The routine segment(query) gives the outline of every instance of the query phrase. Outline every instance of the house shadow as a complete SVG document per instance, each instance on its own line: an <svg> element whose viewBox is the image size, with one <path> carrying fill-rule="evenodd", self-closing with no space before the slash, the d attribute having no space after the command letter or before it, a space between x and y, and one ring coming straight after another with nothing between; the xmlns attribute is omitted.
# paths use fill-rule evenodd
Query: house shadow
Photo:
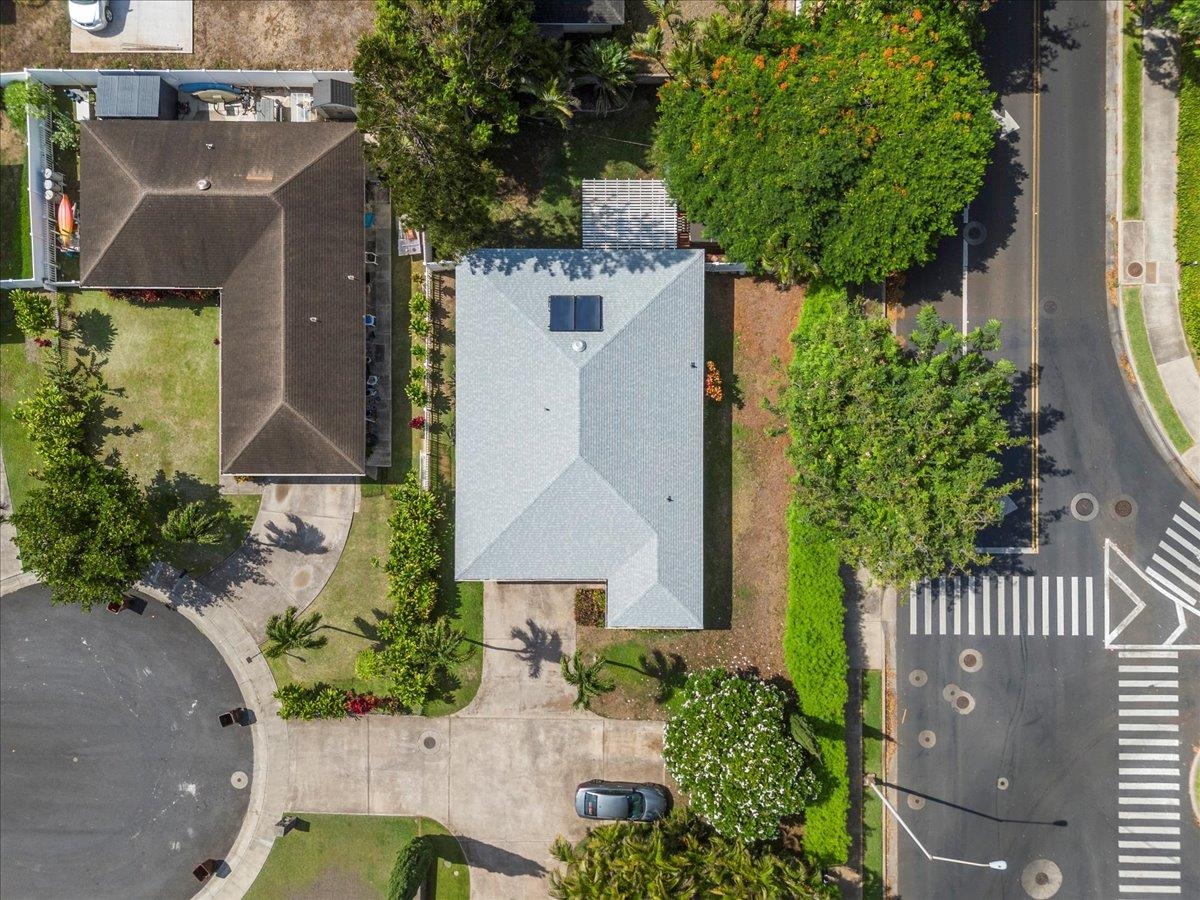
<svg viewBox="0 0 1200 900"><path fill-rule="evenodd" d="M732 583L732 427L735 392L731 387L722 403L704 400L704 564L704 628L709 629L727 629L731 627L733 590ZM733 382L734 302L734 280L730 276L709 276L705 277L705 361L712 361L727 382Z"/></svg>

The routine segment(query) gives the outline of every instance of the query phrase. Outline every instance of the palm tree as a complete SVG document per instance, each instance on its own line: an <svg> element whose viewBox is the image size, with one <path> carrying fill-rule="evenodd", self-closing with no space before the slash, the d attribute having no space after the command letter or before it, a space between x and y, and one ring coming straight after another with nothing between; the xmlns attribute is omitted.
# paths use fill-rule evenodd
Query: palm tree
<svg viewBox="0 0 1200 900"><path fill-rule="evenodd" d="M569 81L563 74L557 74L552 77L542 79L535 77L526 76L522 81L520 92L532 99L525 113L532 118L555 123L564 128L568 127L575 111L580 105L580 101L571 91Z"/></svg>
<svg viewBox="0 0 1200 900"><path fill-rule="evenodd" d="M614 690L615 684L600 675L607 661L593 657L593 662L587 665L583 664L581 651L577 649L571 657L563 656L560 661L562 676L567 683L576 687L578 692L572 708L588 708L593 697Z"/></svg>
<svg viewBox="0 0 1200 900"><path fill-rule="evenodd" d="M288 606L283 615L274 614L269 617L266 627L267 641L262 653L267 657L275 659L298 649L311 650L320 648L327 643L327 637L313 637L314 632L321 628L321 615L317 612L302 618L297 618L297 606Z"/></svg>
<svg viewBox="0 0 1200 900"><path fill-rule="evenodd" d="M473 648L463 646L465 635L461 630L453 626L449 619L442 618L423 628L422 647L426 663L432 668L449 671L473 652Z"/></svg>
<svg viewBox="0 0 1200 900"><path fill-rule="evenodd" d="M610 38L591 41L579 52L574 68L576 74L575 85L591 87L595 94L595 111L602 116L607 115L633 85L634 66L627 47Z"/></svg>

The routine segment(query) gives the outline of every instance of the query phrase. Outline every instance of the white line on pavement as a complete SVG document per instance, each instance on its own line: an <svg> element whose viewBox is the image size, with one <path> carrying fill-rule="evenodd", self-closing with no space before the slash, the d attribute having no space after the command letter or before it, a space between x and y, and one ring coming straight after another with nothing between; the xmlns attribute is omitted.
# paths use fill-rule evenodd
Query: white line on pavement
<svg viewBox="0 0 1200 900"><path fill-rule="evenodd" d="M1154 864L1164 864L1162 865L1179 864L1182 858L1173 856L1143 855L1119 855L1118 861L1122 863L1143 864L1147 865Z"/></svg>
<svg viewBox="0 0 1200 900"><path fill-rule="evenodd" d="M1125 768L1119 768L1118 774L1124 776L1159 776L1163 775L1179 777L1179 771L1178 767L1174 768L1152 767L1127 767Z"/></svg>
<svg viewBox="0 0 1200 900"><path fill-rule="evenodd" d="M1180 742L1179 739L1153 738L1124 738L1119 738L1118 744L1122 746L1179 746Z"/></svg>
<svg viewBox="0 0 1200 900"><path fill-rule="evenodd" d="M1028 576L1026 587L1026 631L1027 635L1032 636L1036 634L1036 618L1035 613L1036 591L1036 578L1033 576Z"/></svg>
<svg viewBox="0 0 1200 900"><path fill-rule="evenodd" d="M932 584L927 582L924 587L925 635L930 635L932 630Z"/></svg>
<svg viewBox="0 0 1200 900"><path fill-rule="evenodd" d="M1200 576L1200 566L1191 560L1184 554L1179 551L1171 544L1165 541L1161 541L1158 546L1168 553L1185 566Z"/></svg>
<svg viewBox="0 0 1200 900"><path fill-rule="evenodd" d="M1147 761L1179 761L1179 753L1152 753L1130 752L1119 753L1119 760L1136 761L1142 760Z"/></svg>
<svg viewBox="0 0 1200 900"><path fill-rule="evenodd" d="M1192 543L1177 532L1169 527L1166 532L1167 536L1171 537L1178 544L1191 552L1198 558L1200 558L1200 547Z"/></svg>
<svg viewBox="0 0 1200 900"><path fill-rule="evenodd" d="M1178 665L1119 665L1119 671L1125 673L1153 673L1174 674L1178 673Z"/></svg>
<svg viewBox="0 0 1200 900"><path fill-rule="evenodd" d="M1020 612L1021 608L1020 597L1020 589L1021 581L1020 576L1012 576L1012 586L1013 590L1012 601L1012 632L1013 636L1020 636L1021 632Z"/></svg>
<svg viewBox="0 0 1200 900"><path fill-rule="evenodd" d="M1117 730L1124 731L1156 731L1179 732L1179 725L1175 723L1120 723Z"/></svg>
<svg viewBox="0 0 1200 900"><path fill-rule="evenodd" d="M1200 530L1188 523L1185 519L1178 515L1174 515L1173 520L1174 522L1180 525L1192 534L1198 539L1200 539Z"/></svg>
<svg viewBox="0 0 1200 900"><path fill-rule="evenodd" d="M950 590L950 600L953 604L953 631L954 635L961 635L961 629L962 587L962 580L956 577L952 582Z"/></svg>
<svg viewBox="0 0 1200 900"><path fill-rule="evenodd" d="M910 608L909 613L910 635L915 635L917 632L917 584L914 582L910 590L909 606Z"/></svg>
<svg viewBox="0 0 1200 900"><path fill-rule="evenodd" d="M1076 637L1079 633L1079 588L1077 576L1071 576L1071 635Z"/></svg>
<svg viewBox="0 0 1200 900"><path fill-rule="evenodd" d="M1176 885L1154 885L1120 884L1119 889L1122 894L1135 893L1167 893L1176 894L1181 893L1181 887Z"/></svg>
<svg viewBox="0 0 1200 900"><path fill-rule="evenodd" d="M1178 783L1149 782L1145 783L1133 782L1119 782L1119 790L1124 791L1152 791L1161 792L1178 791L1182 789Z"/></svg>
<svg viewBox="0 0 1200 900"><path fill-rule="evenodd" d="M1179 820L1181 817L1179 811L1150 811L1118 810L1118 816L1120 819L1143 820Z"/></svg>
<svg viewBox="0 0 1200 900"><path fill-rule="evenodd" d="M1153 849L1176 850L1180 849L1180 842L1162 841L1128 840L1130 841L1118 841L1118 847L1128 849Z"/></svg>
<svg viewBox="0 0 1200 900"><path fill-rule="evenodd" d="M1180 834L1180 826L1163 826L1119 826L1119 833L1126 834Z"/></svg>
<svg viewBox="0 0 1200 900"><path fill-rule="evenodd" d="M1065 596L1064 595L1064 578L1061 576L1057 576L1056 583L1057 611L1057 635L1060 636L1064 635L1065 620L1064 609Z"/></svg>
<svg viewBox="0 0 1200 900"><path fill-rule="evenodd" d="M1136 717L1170 717L1174 718L1178 717L1179 713L1177 709L1119 709L1119 716Z"/></svg>
<svg viewBox="0 0 1200 900"><path fill-rule="evenodd" d="M973 637L976 632L975 593L976 578L972 576L967 579L968 601L968 634Z"/></svg>
<svg viewBox="0 0 1200 900"><path fill-rule="evenodd" d="M1134 798L1124 797L1119 797L1118 800L1119 805L1144 805L1167 806L1176 806L1180 805L1179 798L1171 797L1138 797Z"/></svg>
<svg viewBox="0 0 1200 900"><path fill-rule="evenodd" d="M1178 680L1166 679L1162 680L1119 680L1119 688L1161 688L1165 687L1178 688Z"/></svg>
<svg viewBox="0 0 1200 900"><path fill-rule="evenodd" d="M982 580L983 598L983 634L986 636L991 634L991 578L986 578ZM1001 590L1004 588L1002 579L1000 583Z"/></svg>
<svg viewBox="0 0 1200 900"><path fill-rule="evenodd" d="M1186 502L1181 500L1180 507L1200 523L1200 513Z"/></svg>
<svg viewBox="0 0 1200 900"><path fill-rule="evenodd" d="M1093 636L1094 627L1093 594L1093 580L1090 576L1085 578L1086 600L1086 632L1087 636Z"/></svg>
<svg viewBox="0 0 1200 900"><path fill-rule="evenodd" d="M1174 880L1181 878L1180 872L1143 870L1119 870L1119 878Z"/></svg>
<svg viewBox="0 0 1200 900"><path fill-rule="evenodd" d="M1200 584L1163 557L1157 553L1152 555L1152 561L1172 572L1181 582L1189 585L1196 590L1200 592ZM1194 600L1189 602L1195 602Z"/></svg>
<svg viewBox="0 0 1200 900"><path fill-rule="evenodd" d="M1157 658L1178 659L1178 651L1148 650L1128 650L1119 652L1119 658Z"/></svg>
<svg viewBox="0 0 1200 900"><path fill-rule="evenodd" d="M938 609L939 619L939 634L946 635L946 595L947 593L946 580L943 576L940 580L940 585Z"/></svg>
<svg viewBox="0 0 1200 900"><path fill-rule="evenodd" d="M1007 622L1006 615L1006 589L1007 581L1001 576L997 581L998 588L997 603L997 634L1003 637L1006 633Z"/></svg>
<svg viewBox="0 0 1200 900"><path fill-rule="evenodd" d="M1160 702L1179 703L1178 695L1174 694L1121 694L1119 697L1119 703L1156 703Z"/></svg>

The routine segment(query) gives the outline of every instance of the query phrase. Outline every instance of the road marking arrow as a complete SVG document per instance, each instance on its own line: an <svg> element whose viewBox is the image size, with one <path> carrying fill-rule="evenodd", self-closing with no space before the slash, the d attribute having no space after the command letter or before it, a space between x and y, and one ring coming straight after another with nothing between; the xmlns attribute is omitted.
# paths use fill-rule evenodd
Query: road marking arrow
<svg viewBox="0 0 1200 900"><path fill-rule="evenodd" d="M1006 109L1002 108L998 111L993 109L992 114L1000 127L1001 135L1006 137L1010 134L1018 131L1019 127L1018 123Z"/></svg>

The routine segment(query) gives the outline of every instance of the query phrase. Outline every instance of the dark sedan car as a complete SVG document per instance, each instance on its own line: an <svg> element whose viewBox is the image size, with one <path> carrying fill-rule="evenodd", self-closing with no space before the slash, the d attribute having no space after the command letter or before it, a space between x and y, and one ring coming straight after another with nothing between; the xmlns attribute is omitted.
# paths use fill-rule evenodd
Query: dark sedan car
<svg viewBox="0 0 1200 900"><path fill-rule="evenodd" d="M578 785L575 804L577 814L582 818L600 820L655 821L665 816L671 808L671 796L668 790L660 785L592 780Z"/></svg>

